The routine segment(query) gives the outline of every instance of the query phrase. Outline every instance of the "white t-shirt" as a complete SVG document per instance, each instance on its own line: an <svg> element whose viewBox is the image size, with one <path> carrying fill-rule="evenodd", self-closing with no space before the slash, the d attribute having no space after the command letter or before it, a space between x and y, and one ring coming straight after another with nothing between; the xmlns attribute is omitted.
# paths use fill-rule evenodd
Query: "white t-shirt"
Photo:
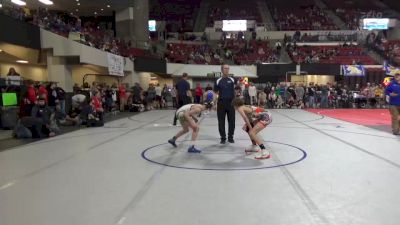
<svg viewBox="0 0 400 225"><path fill-rule="evenodd" d="M72 97L72 102L78 104L85 102L86 98L86 96L82 94L77 94L73 96Z"/></svg>
<svg viewBox="0 0 400 225"><path fill-rule="evenodd" d="M157 96L161 96L162 90L163 89L159 86L156 86L155 88L156 94Z"/></svg>
<svg viewBox="0 0 400 225"><path fill-rule="evenodd" d="M250 86L248 89L250 97L251 96L256 96L257 92L257 90L255 86Z"/></svg>

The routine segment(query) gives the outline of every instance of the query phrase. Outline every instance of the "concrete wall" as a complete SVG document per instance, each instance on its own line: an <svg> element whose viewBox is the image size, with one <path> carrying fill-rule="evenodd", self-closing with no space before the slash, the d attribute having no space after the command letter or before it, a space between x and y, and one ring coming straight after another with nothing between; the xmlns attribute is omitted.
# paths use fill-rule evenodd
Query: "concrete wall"
<svg viewBox="0 0 400 225"><path fill-rule="evenodd" d="M73 82L82 85L84 75L87 74L106 74L107 70L107 69L100 67L88 65L85 65L81 66L72 66L72 74ZM110 85L114 83L114 82L118 82L117 77L111 76L102 76L98 75L100 76L87 76L86 81L87 82L91 85L93 81L110 84Z"/></svg>
<svg viewBox="0 0 400 225"><path fill-rule="evenodd" d="M111 54L106 52L81 44L45 30L41 29L41 42L43 49L49 49L49 54L47 62L51 72L52 78L59 82L63 88L68 91L71 90L74 83L82 85L84 74L101 74L105 75L108 74L108 61L107 54ZM140 80L134 71L134 63L128 58L124 58L125 65L124 68L125 77L111 76L88 76L86 80L90 85L93 81L111 84L120 81L120 82L132 84ZM83 65L67 65L66 60L65 62L66 57L79 57L79 62Z"/></svg>
<svg viewBox="0 0 400 225"><path fill-rule="evenodd" d="M6 63L0 62L0 75L2 78L6 77L10 67L14 67L18 73L22 76L24 80L26 80L30 79L36 81L48 81L48 72L46 68L46 66L35 66L20 64Z"/></svg>
<svg viewBox="0 0 400 225"><path fill-rule="evenodd" d="M261 30L257 30L257 40L258 38L262 39L281 40L283 39L285 34L288 35L292 36L295 32L296 31L273 31ZM301 34L306 33L312 35L326 35L331 32L331 35L345 34L347 35L357 33L361 36L365 36L370 31L361 31L345 30L342 30L338 31L301 31ZM222 32L216 32L211 29L206 29L206 32L210 40L220 40L222 35ZM250 33L250 32L246 32L246 34L251 34ZM237 32L229 32L232 33L239 33ZM245 37L250 37L250 35L248 36Z"/></svg>
<svg viewBox="0 0 400 225"><path fill-rule="evenodd" d="M94 65L103 67L108 68L107 52L102 51L98 49L90 47L68 39L58 35L45 30L41 29L41 43L43 49L53 49L53 55L66 57L67 56L75 56L79 57L80 62L86 64ZM133 62L129 58L125 58L125 71L133 71Z"/></svg>
<svg viewBox="0 0 400 225"><path fill-rule="evenodd" d="M188 73L189 76L196 77L206 77L208 72L209 73L216 72L221 72L221 66L219 65L201 65L185 64L171 63L167 63L167 73L176 76L181 76L184 72ZM231 64L230 69L230 73L235 75L236 76L245 76L253 78L257 78L257 67L255 66L232 66Z"/></svg>

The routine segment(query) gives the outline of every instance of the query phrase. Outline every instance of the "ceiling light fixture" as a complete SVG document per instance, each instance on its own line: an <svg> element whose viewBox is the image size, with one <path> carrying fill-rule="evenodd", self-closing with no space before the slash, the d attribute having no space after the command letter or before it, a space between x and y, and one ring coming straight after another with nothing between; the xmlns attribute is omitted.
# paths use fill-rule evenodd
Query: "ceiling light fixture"
<svg viewBox="0 0 400 225"><path fill-rule="evenodd" d="M102 11L104 11L103 7L101 10Z"/></svg>
<svg viewBox="0 0 400 225"><path fill-rule="evenodd" d="M97 12L94 12L95 15L97 15Z"/></svg>
<svg viewBox="0 0 400 225"><path fill-rule="evenodd" d="M11 0L11 2L17 5L21 6L25 6L26 4L27 3L21 0Z"/></svg>
<svg viewBox="0 0 400 225"><path fill-rule="evenodd" d="M107 5L108 8L110 8L110 5Z"/></svg>
<svg viewBox="0 0 400 225"><path fill-rule="evenodd" d="M0 2L0 8L4 7L3 6Z"/></svg>
<svg viewBox="0 0 400 225"><path fill-rule="evenodd" d="M46 5L53 5L53 2L50 0L40 0L38 1Z"/></svg>
<svg viewBox="0 0 400 225"><path fill-rule="evenodd" d="M77 12L79 12L79 9L74 10Z"/></svg>
<svg viewBox="0 0 400 225"><path fill-rule="evenodd" d="M19 63L24 64L30 63L28 61L24 60L18 60L15 62Z"/></svg>
<svg viewBox="0 0 400 225"><path fill-rule="evenodd" d="M77 5L80 6L80 3L78 1Z"/></svg>

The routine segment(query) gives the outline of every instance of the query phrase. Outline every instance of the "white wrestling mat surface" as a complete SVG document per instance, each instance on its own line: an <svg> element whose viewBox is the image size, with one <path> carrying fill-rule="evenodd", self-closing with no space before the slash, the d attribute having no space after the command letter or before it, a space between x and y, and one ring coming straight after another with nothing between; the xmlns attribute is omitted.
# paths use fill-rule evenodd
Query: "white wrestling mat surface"
<svg viewBox="0 0 400 225"><path fill-rule="evenodd" d="M271 149L272 158L260 161L254 160L252 156L245 156L244 149L250 142L245 132L241 130L243 120L236 114L235 144L220 145L217 125L216 112L203 116L200 123L200 133L197 147L204 151L200 154L190 154L186 152L191 135L184 136L175 149L166 142L180 129L171 125L174 111L152 111L108 123L102 128L85 129L8 150L0 153L0 225L238 225L398 225L400 220L400 138L384 132L299 110L272 110L273 123L260 134Z"/></svg>

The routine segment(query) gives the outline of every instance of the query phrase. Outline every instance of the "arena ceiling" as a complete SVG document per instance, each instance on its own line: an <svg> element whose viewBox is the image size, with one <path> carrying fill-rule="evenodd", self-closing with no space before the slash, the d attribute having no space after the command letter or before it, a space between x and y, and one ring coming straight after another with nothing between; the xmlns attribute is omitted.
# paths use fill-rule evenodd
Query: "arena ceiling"
<svg viewBox="0 0 400 225"><path fill-rule="evenodd" d="M67 11L79 15L87 16L94 15L111 15L113 11L117 11L134 5L135 0L50 0L54 2L54 5L48 6L43 4L37 0L22 0L26 2L28 8L33 9L37 9L38 7L47 8L53 10ZM379 0L385 3L398 10L400 9L400 1L396 0ZM0 4L7 5L13 5L10 0L0 0ZM288 2L300 4L304 1L301 0L287 0ZM149 0L149 5L156 4L157 0ZM272 2L277 1L281 2L281 0L265 0L268 2ZM362 0L349 0L355 2L362 2ZM170 0L170 2L177 1L183 1L181 0Z"/></svg>
<svg viewBox="0 0 400 225"><path fill-rule="evenodd" d="M53 5L46 5L42 3L37 0L22 0L26 2L26 6L30 9L47 8L50 10L55 10L66 11L71 12L78 15L89 16L97 14L98 15L111 15L113 11L117 11L128 7L134 5L134 0L51 0L53 3ZM15 6L15 4L11 3L11 0L0 0L0 3L4 5L11 5Z"/></svg>

